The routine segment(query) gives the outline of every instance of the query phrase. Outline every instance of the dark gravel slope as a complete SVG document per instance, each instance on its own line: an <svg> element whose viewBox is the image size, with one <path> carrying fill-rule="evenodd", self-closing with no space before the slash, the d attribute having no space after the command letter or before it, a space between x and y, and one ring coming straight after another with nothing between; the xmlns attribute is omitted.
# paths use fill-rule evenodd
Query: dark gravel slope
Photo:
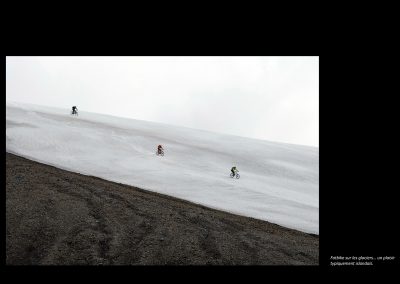
<svg viewBox="0 0 400 284"><path fill-rule="evenodd" d="M19 264L114 265L165 265L318 265L319 247L319 237L286 228L266 222L219 211L167 196L142 190L137 188L67 171L32 161L7 153L6 160L6 264Z"/></svg>

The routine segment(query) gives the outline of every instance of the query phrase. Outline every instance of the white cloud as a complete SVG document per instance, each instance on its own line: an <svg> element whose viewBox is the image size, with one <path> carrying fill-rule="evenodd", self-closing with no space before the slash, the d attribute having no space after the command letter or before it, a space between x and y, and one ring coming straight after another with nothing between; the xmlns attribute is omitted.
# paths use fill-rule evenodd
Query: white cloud
<svg viewBox="0 0 400 284"><path fill-rule="evenodd" d="M7 99L16 101L68 108L76 104L80 110L84 110L184 126L274 141L318 146L318 132L319 61L318 57L7 57L6 66Z"/></svg>

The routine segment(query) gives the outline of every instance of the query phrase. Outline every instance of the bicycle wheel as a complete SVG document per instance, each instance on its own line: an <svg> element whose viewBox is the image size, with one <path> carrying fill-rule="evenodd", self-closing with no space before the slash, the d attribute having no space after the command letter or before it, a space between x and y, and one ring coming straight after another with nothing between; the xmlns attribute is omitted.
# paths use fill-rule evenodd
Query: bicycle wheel
<svg viewBox="0 0 400 284"><path fill-rule="evenodd" d="M232 173L230 173L230 177L233 178L234 176L234 174Z"/></svg>
<svg viewBox="0 0 400 284"><path fill-rule="evenodd" d="M237 180L238 178L239 180L240 176L237 172L236 177Z"/></svg>

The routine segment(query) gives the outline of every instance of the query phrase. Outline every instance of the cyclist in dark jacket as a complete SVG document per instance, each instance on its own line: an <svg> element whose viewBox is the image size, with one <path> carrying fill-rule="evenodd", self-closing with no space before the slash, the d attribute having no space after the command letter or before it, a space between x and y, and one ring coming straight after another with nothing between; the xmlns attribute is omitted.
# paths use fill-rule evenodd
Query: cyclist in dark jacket
<svg viewBox="0 0 400 284"><path fill-rule="evenodd" d="M231 169L231 171L234 177L236 174L236 172L240 172L236 169L236 166L233 166Z"/></svg>

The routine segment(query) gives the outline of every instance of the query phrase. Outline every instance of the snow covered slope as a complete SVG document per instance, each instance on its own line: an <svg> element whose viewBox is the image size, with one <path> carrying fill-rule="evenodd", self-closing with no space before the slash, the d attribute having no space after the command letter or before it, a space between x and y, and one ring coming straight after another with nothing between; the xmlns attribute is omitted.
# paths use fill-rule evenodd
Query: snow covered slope
<svg viewBox="0 0 400 284"><path fill-rule="evenodd" d="M204 131L181 127L79 111L79 116L70 116L70 110L18 103L6 102L6 148L9 152L61 168L118 182L177 197L210 207L238 214L268 221L287 227L310 233L319 234L319 148L265 141ZM240 179L229 178L230 168L235 164L242 175ZM162 144L165 149L165 157L155 155L157 144Z"/></svg>

